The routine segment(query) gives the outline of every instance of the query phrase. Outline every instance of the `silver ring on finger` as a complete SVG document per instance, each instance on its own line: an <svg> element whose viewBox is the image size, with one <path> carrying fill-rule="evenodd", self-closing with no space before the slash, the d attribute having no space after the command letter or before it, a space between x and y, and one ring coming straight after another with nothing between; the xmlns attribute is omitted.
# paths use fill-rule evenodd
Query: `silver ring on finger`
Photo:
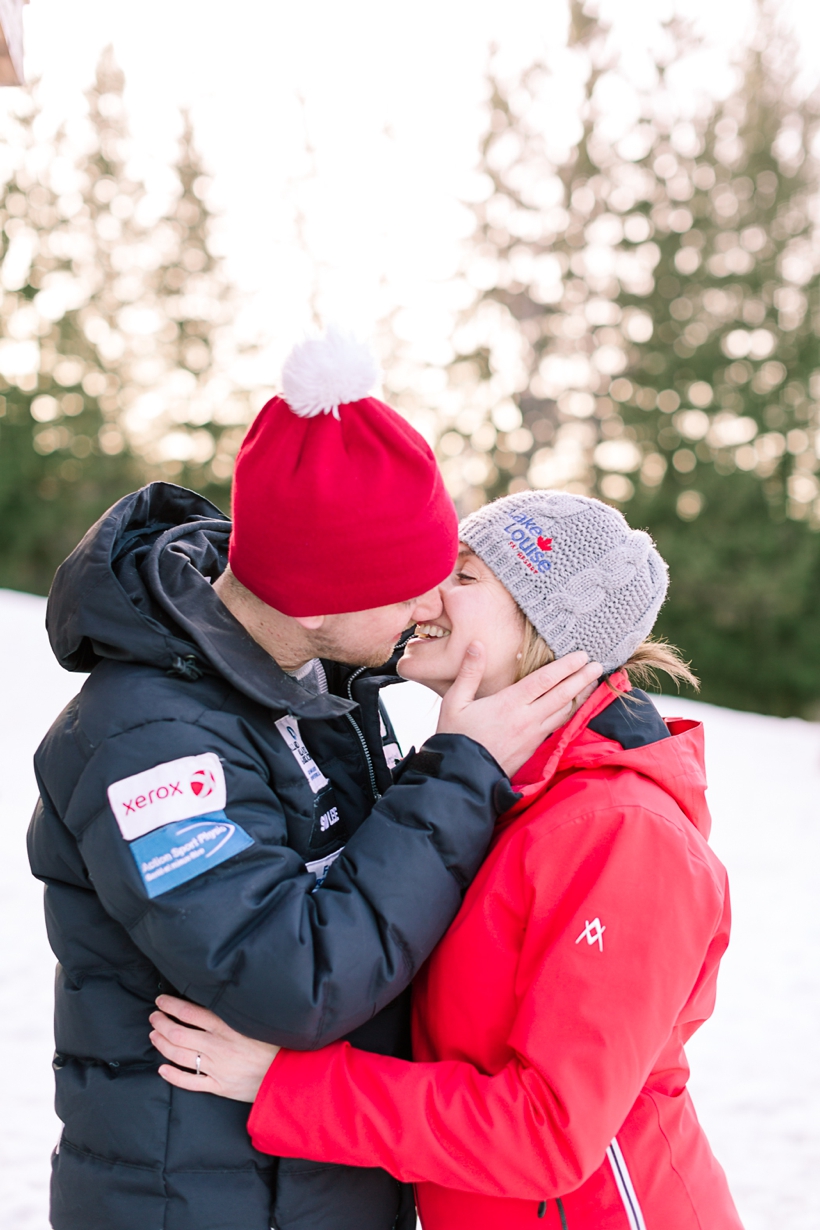
<svg viewBox="0 0 820 1230"><path fill-rule="evenodd" d="M196 1056L196 1061L195 1065L196 1075L201 1077L201 1055L198 1053Z"/></svg>

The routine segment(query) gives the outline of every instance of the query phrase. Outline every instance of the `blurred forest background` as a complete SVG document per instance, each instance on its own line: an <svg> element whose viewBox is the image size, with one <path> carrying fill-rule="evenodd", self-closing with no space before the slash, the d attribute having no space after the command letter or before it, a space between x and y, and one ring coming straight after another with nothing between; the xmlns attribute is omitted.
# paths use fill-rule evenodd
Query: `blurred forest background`
<svg viewBox="0 0 820 1230"><path fill-rule="evenodd" d="M505 492L550 486L599 495L652 532L672 569L672 590L658 630L687 652L703 680L702 699L737 708L820 719L820 484L820 295L819 102L796 88L796 50L773 5L760 4L758 30L738 59L735 88L718 101L704 88L694 112L682 113L666 83L697 38L680 20L666 23L651 85L638 88L623 69L609 32L590 5L572 0L568 47L556 52L573 68L575 93L560 89L549 59L511 77L489 67L486 118L458 293L462 304L448 360L435 367L415 360L397 311L381 329L386 395L436 442L447 483L462 512ZM122 494L155 477L185 483L228 509L232 463L246 425L271 391L237 384L232 322L238 302L212 244L208 177L186 118L175 168L175 191L161 210L130 167L122 75L109 51L100 62L83 131L44 133L38 123L37 88L21 94L0 138L2 252L0 320L0 585L45 594L55 568L100 513ZM572 106L577 114L573 141L557 139L551 116ZM631 115L627 132L610 124L615 106Z"/></svg>

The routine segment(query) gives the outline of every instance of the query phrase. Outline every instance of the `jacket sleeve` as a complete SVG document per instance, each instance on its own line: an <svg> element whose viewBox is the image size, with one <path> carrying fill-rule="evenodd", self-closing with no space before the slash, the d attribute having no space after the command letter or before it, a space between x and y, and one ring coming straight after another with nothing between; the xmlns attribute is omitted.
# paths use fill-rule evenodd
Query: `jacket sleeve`
<svg viewBox="0 0 820 1230"><path fill-rule="evenodd" d="M277 1155L384 1168L401 1180L434 1183L482 1195L545 1199L571 1192L598 1168L678 1022L684 1037L712 1010L716 965L729 937L726 888L661 817L622 813L567 824L529 852L534 869L546 869L532 895L516 980L524 988L507 1039L483 1040L481 1048L505 1057L498 1071L488 1073L461 1059L415 1064L362 1052L343 1042L309 1055L280 1051L264 1082L248 1122L255 1148ZM559 869L565 892L554 895L555 869Z"/></svg>
<svg viewBox="0 0 820 1230"><path fill-rule="evenodd" d="M299 855L288 847L283 809L251 747L237 747L203 727L175 722L149 724L108 739L92 753L62 819L75 835L92 884L105 910L126 928L132 940L182 995L211 1008L242 1033L298 1048L314 1047L341 1037L374 1015L406 987L457 911L464 891L483 858L496 819L494 792L505 777L489 753L464 736L436 735L425 747L434 754L411 761L344 848L319 890ZM242 849L184 884L150 897L133 843L124 838L107 797L108 786L157 763L159 746L168 760L213 751L223 764L227 791L223 815ZM30 841L42 840L34 824ZM207 832L208 816L197 818Z"/></svg>

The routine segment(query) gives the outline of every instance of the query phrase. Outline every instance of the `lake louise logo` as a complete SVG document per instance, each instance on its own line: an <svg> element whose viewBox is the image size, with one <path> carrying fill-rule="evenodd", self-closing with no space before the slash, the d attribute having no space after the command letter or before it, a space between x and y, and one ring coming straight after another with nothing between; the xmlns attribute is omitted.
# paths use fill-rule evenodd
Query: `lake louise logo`
<svg viewBox="0 0 820 1230"><path fill-rule="evenodd" d="M216 753L208 752L163 763L113 783L107 789L110 806L123 837L130 842L165 825L224 809L226 802L225 772Z"/></svg>
<svg viewBox="0 0 820 1230"><path fill-rule="evenodd" d="M548 555L553 549L553 539L544 535L543 529L527 513L514 517L503 533L509 535L509 546L529 570L537 575L551 571L552 563Z"/></svg>

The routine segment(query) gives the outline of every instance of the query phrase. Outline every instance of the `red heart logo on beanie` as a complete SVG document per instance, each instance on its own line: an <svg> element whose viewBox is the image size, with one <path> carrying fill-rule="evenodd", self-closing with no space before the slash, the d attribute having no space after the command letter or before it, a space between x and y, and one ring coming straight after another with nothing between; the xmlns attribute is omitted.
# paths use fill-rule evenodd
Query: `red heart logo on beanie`
<svg viewBox="0 0 820 1230"><path fill-rule="evenodd" d="M538 537L537 542L538 547L543 551L550 551L552 548L552 538Z"/></svg>

